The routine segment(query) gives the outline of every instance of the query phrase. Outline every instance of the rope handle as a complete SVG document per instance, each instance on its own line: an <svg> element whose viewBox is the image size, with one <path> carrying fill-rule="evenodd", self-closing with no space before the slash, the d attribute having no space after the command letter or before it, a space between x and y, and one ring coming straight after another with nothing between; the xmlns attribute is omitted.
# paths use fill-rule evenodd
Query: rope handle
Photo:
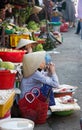
<svg viewBox="0 0 82 130"><path fill-rule="evenodd" d="M31 89L31 92L37 97L41 96L40 95L40 89L37 87L35 87Z"/></svg>
<svg viewBox="0 0 82 130"><path fill-rule="evenodd" d="M31 93L26 93L25 96L26 101L29 101L27 102L32 103L35 99L35 95L34 94L30 92Z"/></svg>

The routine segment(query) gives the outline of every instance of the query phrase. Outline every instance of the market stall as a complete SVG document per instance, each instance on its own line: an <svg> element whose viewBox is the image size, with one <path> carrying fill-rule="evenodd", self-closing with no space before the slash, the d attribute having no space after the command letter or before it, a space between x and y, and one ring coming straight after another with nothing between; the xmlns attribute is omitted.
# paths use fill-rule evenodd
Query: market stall
<svg viewBox="0 0 82 130"><path fill-rule="evenodd" d="M55 106L50 106L51 111L55 113L54 114L62 116L66 116L72 114L76 111L79 111L80 109L80 107L76 101L75 99L75 102L71 103L66 103L64 104L61 100L61 98L55 98L56 104ZM66 98L68 97L63 97Z"/></svg>
<svg viewBox="0 0 82 130"><path fill-rule="evenodd" d="M10 84L11 80L11 74L12 76L13 72L12 70L17 70L17 66L19 66L19 71L22 64L23 55L25 54L25 51L15 49L19 41L21 38L28 39L36 40L39 42L37 43L45 44L45 39L47 38L42 38L41 40L40 36L38 39L40 29L38 25L33 22L30 22L27 27L19 27L16 22L16 24L8 24L4 25L3 23L3 26L5 26L5 32L9 37L9 45L10 49L6 48L4 48L0 49L0 58L4 61L0 61L0 75L1 73L0 83L1 85L0 91L1 91L2 95L1 99L4 98L5 98L8 96L4 97L3 96L3 91L8 95L7 91L11 93L10 94L6 100L4 103L0 103L1 107L1 116L0 118L4 118L6 113L10 111L14 101L16 92L14 87L19 87L19 85L16 86L16 82L18 84L20 81L16 75L14 75L14 77L12 85ZM52 106L50 106L52 113L55 112L66 112L80 110L80 106L78 104L76 99L71 98L72 96L73 92L74 92L72 87L72 90L69 91L65 90L69 87L67 86L66 85L66 89L64 89L66 93L64 93L62 92L60 96L57 95L56 99L55 97L56 105ZM61 39L60 41L55 38L52 34L52 32L48 32L49 35L53 42L55 42L55 40L61 43ZM62 102L67 100L64 99L68 99L67 95L71 96L71 97L68 97L72 99L71 102ZM16 68L12 69L11 69L11 65L8 66L8 62L12 62L11 64ZM53 90L55 94L54 95L58 94L58 90ZM3 44L4 47L6 47L6 44ZM3 32L3 37L5 37L5 35ZM45 47L46 47L46 49L48 45L47 43ZM15 15L18 17L18 14ZM54 49L52 48L48 48L49 49ZM20 94L20 91L17 93ZM53 23L49 23L49 25L51 24ZM2 91L1 89L5 89L3 90ZM59 25L61 24L60 22ZM29 28L32 27L31 29ZM66 96L65 98L63 97ZM13 47L14 49L12 49ZM2 76L3 74L3 78ZM8 77L9 75L10 77ZM4 39L3 40L4 42ZM4 64L1 64L2 63Z"/></svg>
<svg viewBox="0 0 82 130"><path fill-rule="evenodd" d="M64 84L60 85L60 88L58 89L53 89L54 94L55 98L54 101L55 99L56 105L52 106L50 106L51 111L55 113L54 114L62 116L69 115L75 112L76 111L80 110L80 106L78 104L78 100L74 98L74 94L76 90L78 87Z"/></svg>

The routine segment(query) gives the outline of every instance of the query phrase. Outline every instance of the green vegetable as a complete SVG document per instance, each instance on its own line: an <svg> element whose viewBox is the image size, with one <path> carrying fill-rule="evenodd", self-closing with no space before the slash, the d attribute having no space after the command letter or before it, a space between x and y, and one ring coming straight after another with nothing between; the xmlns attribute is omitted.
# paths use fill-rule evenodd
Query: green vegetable
<svg viewBox="0 0 82 130"><path fill-rule="evenodd" d="M1 62L0 60L0 68L4 68L10 70L14 70L15 68L15 67L14 63L10 62Z"/></svg>
<svg viewBox="0 0 82 130"><path fill-rule="evenodd" d="M39 29L39 24L35 23L37 22L31 21L30 21L27 26L28 29L37 30Z"/></svg>
<svg viewBox="0 0 82 130"><path fill-rule="evenodd" d="M55 45L49 37L48 39L47 37L46 42L47 43L43 44L43 49L47 51L51 50L55 48Z"/></svg>
<svg viewBox="0 0 82 130"><path fill-rule="evenodd" d="M33 50L34 52L39 51L43 51L44 49L43 50L43 45L41 44L37 44L39 45L35 46Z"/></svg>

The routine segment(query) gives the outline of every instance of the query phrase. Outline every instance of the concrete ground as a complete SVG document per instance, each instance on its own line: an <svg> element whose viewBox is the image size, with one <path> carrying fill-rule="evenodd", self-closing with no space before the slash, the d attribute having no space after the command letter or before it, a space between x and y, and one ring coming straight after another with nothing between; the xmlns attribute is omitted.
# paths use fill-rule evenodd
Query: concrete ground
<svg viewBox="0 0 82 130"><path fill-rule="evenodd" d="M76 111L72 114L68 116L61 116L55 115L53 112L52 114L47 120L45 124L40 125L36 125L34 129L35 130L80 130L80 119L82 116L82 101L81 97L82 91L82 40L80 39L80 35L73 34L75 33L75 28L73 29L69 29L69 31L65 33L63 33L63 44L56 46L58 47L54 50L60 53L54 54L56 53L51 53L51 55L56 66L56 70L59 78L60 84L67 84L75 86L78 86L78 88L75 93L74 96L74 97L78 99L78 104L80 105L81 109L78 111Z"/></svg>

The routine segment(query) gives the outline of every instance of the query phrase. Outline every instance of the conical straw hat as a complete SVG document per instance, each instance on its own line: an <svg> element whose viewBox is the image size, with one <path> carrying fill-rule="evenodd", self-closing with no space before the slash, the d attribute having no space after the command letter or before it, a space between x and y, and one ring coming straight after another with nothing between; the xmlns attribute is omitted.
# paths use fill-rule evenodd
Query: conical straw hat
<svg viewBox="0 0 82 130"><path fill-rule="evenodd" d="M40 66L40 65L45 59L46 52L44 51L37 51L39 52L28 53L30 54L25 54L23 58L23 75L24 77L28 77L32 75Z"/></svg>
<svg viewBox="0 0 82 130"><path fill-rule="evenodd" d="M32 9L32 13L30 14L34 14L37 13L38 14L42 9L42 8L38 6L34 6Z"/></svg>
<svg viewBox="0 0 82 130"><path fill-rule="evenodd" d="M17 49L19 49L25 46L30 44L37 43L37 41L30 40L26 39L20 39L20 40L16 48Z"/></svg>

